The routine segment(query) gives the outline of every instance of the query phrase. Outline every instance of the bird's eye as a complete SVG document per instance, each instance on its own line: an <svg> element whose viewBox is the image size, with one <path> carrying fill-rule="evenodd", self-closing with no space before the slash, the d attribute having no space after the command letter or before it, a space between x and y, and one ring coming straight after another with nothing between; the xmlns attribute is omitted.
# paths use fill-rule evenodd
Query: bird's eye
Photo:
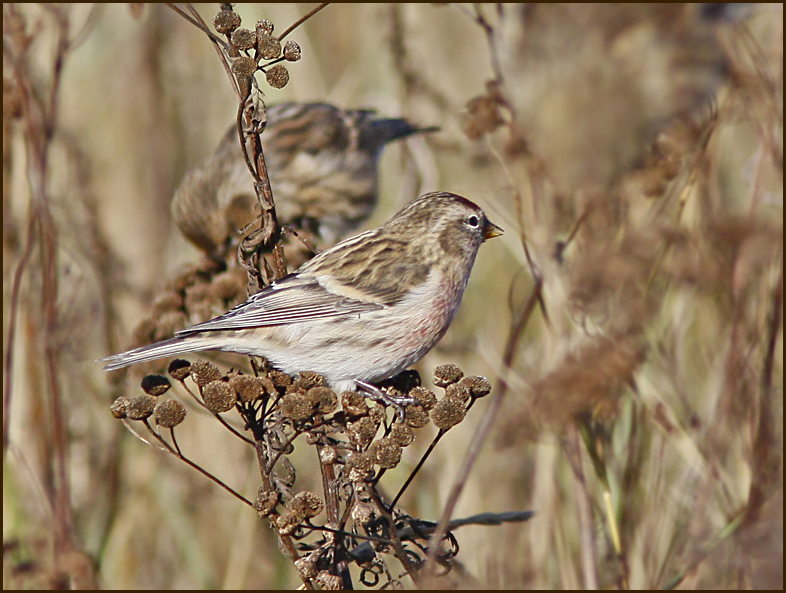
<svg viewBox="0 0 786 593"><path fill-rule="evenodd" d="M479 219L477 216L473 215L467 219L467 224L470 226L475 228L479 226Z"/></svg>

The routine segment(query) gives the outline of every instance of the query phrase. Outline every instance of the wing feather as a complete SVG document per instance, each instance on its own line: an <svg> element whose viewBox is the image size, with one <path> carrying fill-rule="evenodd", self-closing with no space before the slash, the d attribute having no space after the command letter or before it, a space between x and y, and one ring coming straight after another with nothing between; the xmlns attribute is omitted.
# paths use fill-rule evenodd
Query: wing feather
<svg viewBox="0 0 786 593"><path fill-rule="evenodd" d="M384 308L382 304L360 300L330 291L320 284L317 278L302 274L293 274L273 284L223 315L203 323L176 332L177 338L206 331L233 330L249 328L282 325L333 317L363 313Z"/></svg>

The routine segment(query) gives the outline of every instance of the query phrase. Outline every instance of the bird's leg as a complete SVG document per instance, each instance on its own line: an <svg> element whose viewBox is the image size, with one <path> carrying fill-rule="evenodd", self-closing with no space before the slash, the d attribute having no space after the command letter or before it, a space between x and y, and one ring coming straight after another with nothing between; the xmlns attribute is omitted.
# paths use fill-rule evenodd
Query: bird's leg
<svg viewBox="0 0 786 593"><path fill-rule="evenodd" d="M375 385L361 381L355 380L355 384L363 394L365 396L374 401L393 407L396 411L400 421L403 422L405 417L405 409L406 405L420 403L417 399L406 396L393 396L385 392Z"/></svg>

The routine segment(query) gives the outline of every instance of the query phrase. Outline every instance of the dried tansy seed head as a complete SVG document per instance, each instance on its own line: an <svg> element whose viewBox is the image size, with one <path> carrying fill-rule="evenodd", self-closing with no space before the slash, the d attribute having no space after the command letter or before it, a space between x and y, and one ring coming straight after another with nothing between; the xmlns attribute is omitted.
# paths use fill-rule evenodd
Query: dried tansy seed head
<svg viewBox="0 0 786 593"><path fill-rule="evenodd" d="M236 391L238 398L241 402L251 402L260 398L265 394L266 388L264 381L258 377L246 375L239 375L231 378L229 381L230 386Z"/></svg>
<svg viewBox="0 0 786 593"><path fill-rule="evenodd" d="M153 313L159 315L171 311L176 311L182 309L184 302L182 296L176 292L169 290L158 295L154 300L152 304Z"/></svg>
<svg viewBox="0 0 786 593"><path fill-rule="evenodd" d="M447 430L459 423L464 419L466 412L464 405L461 401L450 397L446 397L438 402L431 411L431 419L437 427L443 430Z"/></svg>
<svg viewBox="0 0 786 593"><path fill-rule="evenodd" d="M276 64L266 70L266 79L269 85L273 88L279 89L285 87L289 80L289 73L286 67L282 64Z"/></svg>
<svg viewBox="0 0 786 593"><path fill-rule="evenodd" d="M155 419L158 425L167 428L173 428L182 422L186 416L186 409L179 401L171 399L157 403L153 413Z"/></svg>
<svg viewBox="0 0 786 593"><path fill-rule="evenodd" d="M203 388L202 393L205 405L210 411L217 414L228 411L234 407L237 401L237 395L234 389L226 382L219 379L209 383Z"/></svg>
<svg viewBox="0 0 786 593"><path fill-rule="evenodd" d="M415 436L414 430L410 427L404 424L397 424L392 425L390 436L390 439L401 447L405 447L414 442Z"/></svg>
<svg viewBox="0 0 786 593"><path fill-rule="evenodd" d="M325 590L341 590L343 587L341 578L337 575L335 575L326 570L321 570L315 578L316 582Z"/></svg>
<svg viewBox="0 0 786 593"><path fill-rule="evenodd" d="M373 439L376 434L378 427L378 423L371 418L367 416L358 419L357 421L348 423L346 431L351 443L360 448L365 448Z"/></svg>
<svg viewBox="0 0 786 593"><path fill-rule="evenodd" d="M230 271L216 275L213 279L210 286L212 294L216 299L227 302L233 302L241 298L245 298L245 281L235 273Z"/></svg>
<svg viewBox="0 0 786 593"><path fill-rule="evenodd" d="M437 367L434 371L434 382L437 387L445 387L448 385L458 382L463 376L463 372L456 364L444 364Z"/></svg>
<svg viewBox="0 0 786 593"><path fill-rule="evenodd" d="M358 416L363 416L368 414L368 404L366 399L360 393L349 391L344 391L341 395L342 408L347 416L355 417Z"/></svg>
<svg viewBox="0 0 786 593"><path fill-rule="evenodd" d="M457 399L462 402L469 400L471 395L469 386L461 382L451 384L446 387L446 396L451 397Z"/></svg>
<svg viewBox="0 0 786 593"><path fill-rule="evenodd" d="M256 45L257 38L255 32L244 28L238 28L233 31L231 35L231 43L236 46L240 50L248 50L254 48Z"/></svg>
<svg viewBox="0 0 786 593"><path fill-rule="evenodd" d="M267 35L271 35L274 30L274 24L270 21L266 19L259 19L256 24L256 31L258 36L263 34Z"/></svg>
<svg viewBox="0 0 786 593"><path fill-rule="evenodd" d="M222 379L222 374L216 365L210 362L200 359L192 363L190 367L190 371L192 378L198 386L203 387L209 383Z"/></svg>
<svg viewBox="0 0 786 593"><path fill-rule="evenodd" d="M295 567L301 579L305 580L314 578L317 574L317 563L321 555L312 552L312 553L299 559L294 562Z"/></svg>
<svg viewBox="0 0 786 593"><path fill-rule="evenodd" d="M142 379L141 384L142 389L148 394L154 396L159 396L168 391L171 386L170 382L166 377L159 375L147 375Z"/></svg>
<svg viewBox="0 0 786 593"><path fill-rule="evenodd" d="M313 403L316 411L321 414L329 414L336 410L338 405L338 399L334 391L328 387L324 386L317 386L308 390L306 395Z"/></svg>
<svg viewBox="0 0 786 593"><path fill-rule="evenodd" d="M240 79L246 79L253 76L257 68L257 63L253 58L246 56L240 56L232 61L231 68L232 72ZM281 87L273 87L277 89Z"/></svg>
<svg viewBox="0 0 786 593"><path fill-rule="evenodd" d="M278 503L278 494L273 491L267 491L261 488L260 489L254 503L254 509L257 511L260 518L264 518L270 515L273 511Z"/></svg>
<svg viewBox="0 0 786 593"><path fill-rule="evenodd" d="M359 502L352 506L351 517L355 524L364 526L367 525L373 521L375 517L375 509L372 504L365 502Z"/></svg>
<svg viewBox="0 0 786 593"><path fill-rule="evenodd" d="M280 534L285 535L291 535L297 528L301 520L297 518L294 514L289 511L285 511L275 519L276 526Z"/></svg>
<svg viewBox="0 0 786 593"><path fill-rule="evenodd" d="M306 390L307 390L313 387L325 385L326 383L324 377L315 372L310 371L298 372L293 384Z"/></svg>
<svg viewBox="0 0 786 593"><path fill-rule="evenodd" d="M409 391L408 396L417 400L425 410L430 410L436 404L437 398L433 392L423 387L416 387Z"/></svg>
<svg viewBox="0 0 786 593"><path fill-rule="evenodd" d="M429 417L428 413L423 406L416 404L410 404L406 406L405 413L405 422L407 426L414 428L420 428L426 426L429 421Z"/></svg>
<svg viewBox="0 0 786 593"><path fill-rule="evenodd" d="M117 419L121 419L126 418L126 408L129 402L129 397L121 396L116 398L110 407L110 410L113 416Z"/></svg>
<svg viewBox="0 0 786 593"><path fill-rule="evenodd" d="M174 359L169 364L167 372L176 380L182 381L191 374L191 362L183 359Z"/></svg>
<svg viewBox="0 0 786 593"><path fill-rule="evenodd" d="M271 60L279 58L281 54L281 45L278 39L268 34L263 34L258 37L257 42L257 50L263 59L267 60Z"/></svg>
<svg viewBox="0 0 786 593"><path fill-rule="evenodd" d="M287 374L277 370L271 370L268 374L269 378L272 380L276 387L286 388L287 386L291 385L293 381L291 377Z"/></svg>
<svg viewBox="0 0 786 593"><path fill-rule="evenodd" d="M222 10L213 18L213 26L215 27L216 31L222 34L228 34L235 30L242 22L241 17L236 13L230 10Z"/></svg>
<svg viewBox="0 0 786 593"><path fill-rule="evenodd" d="M336 463L338 458L338 454L335 448L330 446L327 446L320 449L319 454L320 461L324 464L331 464Z"/></svg>
<svg viewBox="0 0 786 593"><path fill-rule="evenodd" d="M292 40L285 42L283 51L283 55L287 61L297 61L301 59L302 55L301 49L298 43Z"/></svg>
<svg viewBox="0 0 786 593"><path fill-rule="evenodd" d="M280 406L281 414L285 417L294 420L303 420L312 415L314 407L310 399L304 395L294 394L288 394L281 399Z"/></svg>
<svg viewBox="0 0 786 593"><path fill-rule="evenodd" d="M319 514L324 509L324 503L318 495L312 492L304 491L299 493L286 504L287 509L297 515L302 515L302 518L312 518Z"/></svg>
<svg viewBox="0 0 786 593"><path fill-rule="evenodd" d="M374 441L368 451L374 456L376 464L383 468L389 469L397 466L401 459L402 449L400 445L395 442L390 438L383 438Z"/></svg>
<svg viewBox="0 0 786 593"><path fill-rule="evenodd" d="M490 393L492 389L491 383L485 377L479 376L464 377L459 384L466 385L469 389L471 397L476 398L480 398L484 397Z"/></svg>
<svg viewBox="0 0 786 593"><path fill-rule="evenodd" d="M130 399L129 399L125 407L126 416L132 420L142 420L151 416L156 404L156 400L154 397L147 395L141 395Z"/></svg>
<svg viewBox="0 0 786 593"><path fill-rule="evenodd" d="M346 461L346 469L348 473L349 480L353 482L361 482L365 480L373 469L374 461L374 457L367 452L353 452L348 455Z"/></svg>
<svg viewBox="0 0 786 593"><path fill-rule="evenodd" d="M155 335L157 339L166 339L172 337L174 333L182 329L184 329L187 323L187 318L184 312L180 311L169 311L160 315Z"/></svg>

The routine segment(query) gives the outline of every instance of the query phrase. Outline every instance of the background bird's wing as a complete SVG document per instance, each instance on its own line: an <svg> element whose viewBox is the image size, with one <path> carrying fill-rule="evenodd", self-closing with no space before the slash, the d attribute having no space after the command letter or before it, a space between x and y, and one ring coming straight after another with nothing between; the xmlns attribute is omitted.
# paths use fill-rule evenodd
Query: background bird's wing
<svg viewBox="0 0 786 593"><path fill-rule="evenodd" d="M249 300L217 318L176 332L177 338L198 333L203 331L234 330L256 327L282 325L332 317L356 314L381 309L385 306L378 303L364 301L338 294L325 288L313 277L300 274L286 277L253 296Z"/></svg>

